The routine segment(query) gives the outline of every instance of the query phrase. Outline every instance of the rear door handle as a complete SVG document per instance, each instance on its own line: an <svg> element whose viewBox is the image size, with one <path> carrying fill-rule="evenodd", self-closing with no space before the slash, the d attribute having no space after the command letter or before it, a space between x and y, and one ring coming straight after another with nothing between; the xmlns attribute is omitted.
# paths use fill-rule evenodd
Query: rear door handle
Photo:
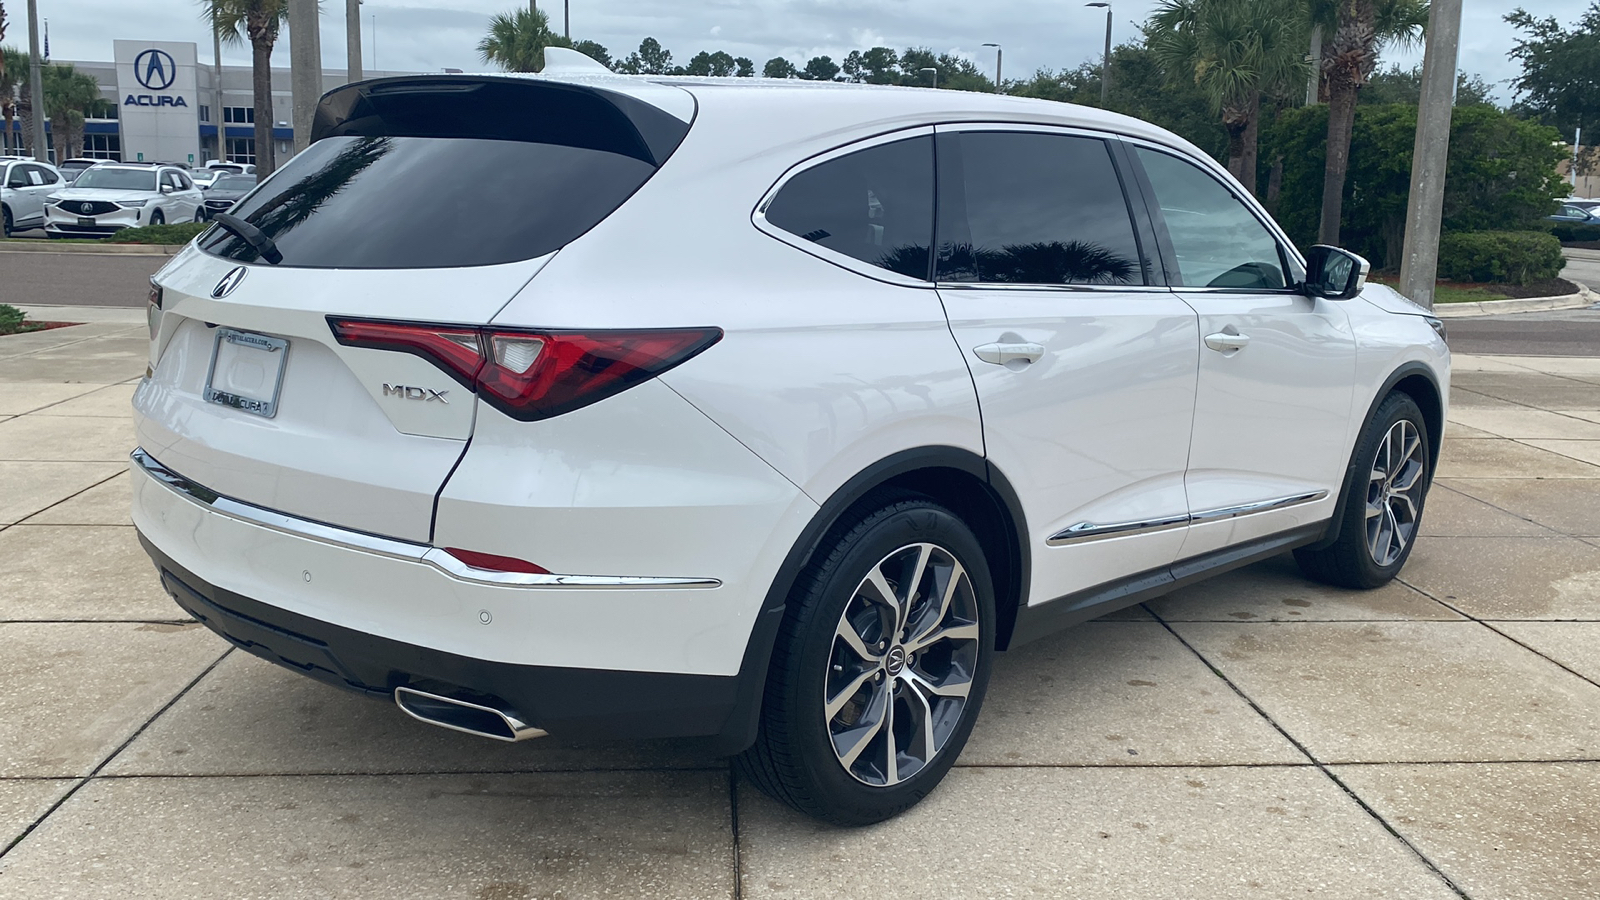
<svg viewBox="0 0 1600 900"><path fill-rule="evenodd" d="M1205 345L1212 350L1225 353L1242 350L1247 346L1250 340L1248 335L1241 334L1224 331L1208 335L1204 339Z"/></svg>
<svg viewBox="0 0 1600 900"><path fill-rule="evenodd" d="M998 365L1005 365L1009 363L1019 361L1025 364L1031 364L1043 356L1045 349L1042 345L1034 343L996 343L983 344L973 348L974 354L982 361Z"/></svg>

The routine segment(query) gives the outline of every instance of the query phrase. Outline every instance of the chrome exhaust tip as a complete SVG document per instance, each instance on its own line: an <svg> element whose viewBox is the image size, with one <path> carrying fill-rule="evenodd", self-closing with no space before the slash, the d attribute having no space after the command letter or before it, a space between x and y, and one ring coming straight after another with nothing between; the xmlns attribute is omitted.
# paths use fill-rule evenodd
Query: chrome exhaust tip
<svg viewBox="0 0 1600 900"><path fill-rule="evenodd" d="M519 714L513 710L471 702L456 698L405 687L397 687L394 692L394 700L401 710L415 719L439 727L505 742L515 742L546 736L547 732L522 721Z"/></svg>

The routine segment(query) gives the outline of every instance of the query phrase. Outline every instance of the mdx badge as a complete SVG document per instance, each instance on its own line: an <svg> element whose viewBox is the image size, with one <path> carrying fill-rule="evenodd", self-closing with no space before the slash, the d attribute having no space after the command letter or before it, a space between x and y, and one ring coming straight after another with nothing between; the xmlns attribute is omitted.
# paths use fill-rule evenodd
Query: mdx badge
<svg viewBox="0 0 1600 900"><path fill-rule="evenodd" d="M221 299L232 293L247 275L248 269L243 266L237 266L224 275L212 290L211 297L215 299Z"/></svg>
<svg viewBox="0 0 1600 900"><path fill-rule="evenodd" d="M422 387L399 385L392 385L383 383L383 396L397 396L403 399L416 400L427 402L437 401L448 404L446 396L449 390L441 391Z"/></svg>

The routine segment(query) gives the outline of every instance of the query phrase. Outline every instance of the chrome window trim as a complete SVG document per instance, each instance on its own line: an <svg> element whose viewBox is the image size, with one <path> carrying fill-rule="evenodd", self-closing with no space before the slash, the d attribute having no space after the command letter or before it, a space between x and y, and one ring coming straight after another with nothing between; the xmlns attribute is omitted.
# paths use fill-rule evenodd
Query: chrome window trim
<svg viewBox="0 0 1600 900"><path fill-rule="evenodd" d="M873 265L806 240L769 223L764 214L777 195L797 175L837 158L877 146L902 140L934 135L934 125L928 124L874 135L818 153L796 163L786 170L763 195L752 211L751 220L755 227L764 234L819 259L871 279L896 286L926 289L934 289L934 283L925 279L916 279Z"/></svg>
<svg viewBox="0 0 1600 900"><path fill-rule="evenodd" d="M1050 536L1046 541L1047 546L1062 546L1110 538L1152 533L1272 511L1319 501L1330 495L1326 489L1225 507L1220 507L1182 515L1104 524L1079 522Z"/></svg>
<svg viewBox="0 0 1600 900"><path fill-rule="evenodd" d="M641 589L682 588L706 589L722 586L719 579L663 576L616 576L501 572L474 568L432 545L374 535L293 516L221 495L168 469L139 447L130 456L135 468L174 493L219 515L286 535L409 562L426 564L457 580L477 584L516 588Z"/></svg>

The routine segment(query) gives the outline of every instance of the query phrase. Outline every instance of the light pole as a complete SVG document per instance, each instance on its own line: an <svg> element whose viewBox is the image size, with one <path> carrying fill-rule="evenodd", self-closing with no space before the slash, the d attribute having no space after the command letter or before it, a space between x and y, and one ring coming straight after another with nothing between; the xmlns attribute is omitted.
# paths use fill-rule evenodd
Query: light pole
<svg viewBox="0 0 1600 900"><path fill-rule="evenodd" d="M39 23L36 0L27 0L29 42L30 46L28 87L33 125L31 155L39 162L49 162L45 124L45 111L42 87Z"/></svg>
<svg viewBox="0 0 1600 900"><path fill-rule="evenodd" d="M981 46L995 48L996 52L996 74L995 78L996 92L999 93L1003 92L1002 83L1002 69L1003 51L1000 43L985 43Z"/></svg>
<svg viewBox="0 0 1600 900"><path fill-rule="evenodd" d="M935 68L921 68L918 74L929 74L932 80L932 87L936 89L937 87L937 78L938 70Z"/></svg>
<svg viewBox="0 0 1600 900"><path fill-rule="evenodd" d="M1400 269L1400 293L1425 308L1433 309L1441 226L1441 218L1458 58L1462 0L1432 0L1426 34L1420 97Z"/></svg>
<svg viewBox="0 0 1600 900"><path fill-rule="evenodd" d="M288 0L288 18L290 43L293 145L295 154L304 150L309 142L309 134L317 103L322 93L322 71L321 67L319 7L316 0Z"/></svg>
<svg viewBox="0 0 1600 900"><path fill-rule="evenodd" d="M1106 28L1102 69L1101 105L1103 109L1107 106L1110 81L1109 57L1111 50L1112 26L1112 12L1111 3L1104 0L1098 0L1084 4L1086 7L1097 8L1106 8Z"/></svg>
<svg viewBox="0 0 1600 900"><path fill-rule="evenodd" d="M360 8L362 0L346 0L347 73L347 82L362 81L363 75L361 37Z"/></svg>

